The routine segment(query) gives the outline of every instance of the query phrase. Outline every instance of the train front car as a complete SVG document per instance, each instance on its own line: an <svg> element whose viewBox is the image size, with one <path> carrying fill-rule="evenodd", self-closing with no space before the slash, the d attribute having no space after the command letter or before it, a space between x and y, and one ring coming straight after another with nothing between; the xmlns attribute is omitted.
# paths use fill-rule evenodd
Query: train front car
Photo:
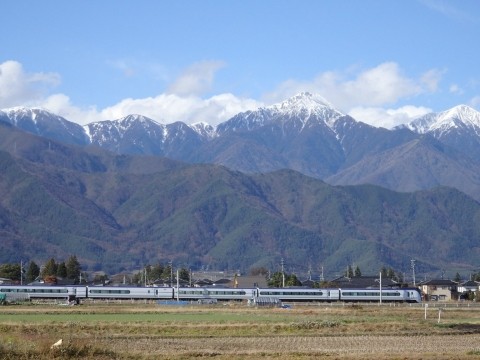
<svg viewBox="0 0 480 360"><path fill-rule="evenodd" d="M379 289L367 289L340 289L340 300L347 302L377 302L381 301L388 302L420 302L421 300L420 295L417 289L382 289L380 294Z"/></svg>
<svg viewBox="0 0 480 360"><path fill-rule="evenodd" d="M413 303L421 303L422 301L422 297L420 292L418 288L405 288L401 290L404 292L404 299L406 302Z"/></svg>

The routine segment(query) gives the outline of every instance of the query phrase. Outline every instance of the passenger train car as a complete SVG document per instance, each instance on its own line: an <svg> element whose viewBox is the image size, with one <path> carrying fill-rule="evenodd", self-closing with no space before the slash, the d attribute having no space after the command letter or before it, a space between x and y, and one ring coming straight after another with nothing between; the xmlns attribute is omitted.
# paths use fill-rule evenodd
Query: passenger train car
<svg viewBox="0 0 480 360"><path fill-rule="evenodd" d="M37 298L78 300L87 299L127 299L200 300L205 299L228 300L247 300L255 298L273 298L282 301L318 301L333 302L337 301L352 302L377 302L381 300L387 302L406 302L417 303L421 302L421 296L419 290L415 288L382 289L381 294L379 289L343 289L339 288L319 289L297 288L252 288L190 287L125 287L103 286L22 286L0 285L0 293L4 293L11 298L17 298L21 297L33 299Z"/></svg>
<svg viewBox="0 0 480 360"><path fill-rule="evenodd" d="M105 286L95 286L82 287L85 288L85 294L83 297L83 292L76 297L81 298L94 298L102 299L106 298L117 299L173 299L173 288L169 287L127 287Z"/></svg>

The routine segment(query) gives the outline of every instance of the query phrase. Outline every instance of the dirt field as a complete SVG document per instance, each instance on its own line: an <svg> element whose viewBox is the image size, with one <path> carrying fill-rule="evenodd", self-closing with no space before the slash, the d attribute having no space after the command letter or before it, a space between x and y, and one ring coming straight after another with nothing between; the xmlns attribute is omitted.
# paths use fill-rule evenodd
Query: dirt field
<svg viewBox="0 0 480 360"><path fill-rule="evenodd" d="M243 304L207 306L170 307L151 304L88 304L72 307L37 305L0 307L0 359L41 359L64 358L107 359L189 359L193 358L236 359L471 359L480 358L480 308L442 308L440 323L438 319L438 308L428 308L426 321L424 308L418 307L362 306L295 306L291 309L250 308ZM63 343L57 348L50 348L60 338Z"/></svg>

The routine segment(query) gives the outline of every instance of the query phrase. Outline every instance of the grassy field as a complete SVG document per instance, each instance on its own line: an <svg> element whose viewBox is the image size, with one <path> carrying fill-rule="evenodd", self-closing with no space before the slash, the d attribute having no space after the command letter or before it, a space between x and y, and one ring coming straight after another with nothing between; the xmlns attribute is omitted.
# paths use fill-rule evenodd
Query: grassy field
<svg viewBox="0 0 480 360"><path fill-rule="evenodd" d="M426 321L424 309L420 307L364 306L337 306L323 305L295 306L290 309L268 308L250 308L243 303L202 306L189 306L177 307L152 304L87 304L71 307L52 305L20 305L0 307L0 359L61 359L66 358L103 359L189 359L193 358L234 359L420 359L480 359L480 308L461 308L451 307L442 309L440 323L438 319L438 308L428 308ZM51 349L51 345L61 338L63 343L60 347Z"/></svg>

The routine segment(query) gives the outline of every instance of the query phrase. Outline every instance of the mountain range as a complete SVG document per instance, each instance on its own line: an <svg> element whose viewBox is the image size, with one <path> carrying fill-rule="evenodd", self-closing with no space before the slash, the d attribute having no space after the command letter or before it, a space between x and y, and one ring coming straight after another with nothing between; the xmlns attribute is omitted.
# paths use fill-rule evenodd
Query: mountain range
<svg viewBox="0 0 480 360"><path fill-rule="evenodd" d="M0 110L0 120L34 134L69 144L97 146L119 154L139 154L161 156L189 163L219 164L246 173L263 173L283 169L292 169L335 185L374 184L398 191L412 191L430 189L436 186L452 186L480 201L480 120L480 113L464 104L443 112L428 114L412 122L390 130L379 128L360 122L341 112L318 94L302 93L281 103L251 111L240 113L215 127L204 123L190 125L180 122L165 125L140 115L130 115L118 120L95 122L82 126L42 109L15 108Z"/></svg>
<svg viewBox="0 0 480 360"><path fill-rule="evenodd" d="M430 114L411 123L391 130L370 126L340 112L320 96L304 93L276 105L242 113L215 127L203 123L188 125L180 122L164 125L139 115L131 115L119 120L99 122L81 126L41 109L13 108L0 111L0 262L30 258L41 260L54 256L63 258L74 252L89 269L121 270L170 259L194 267L209 265L213 267L246 270L254 266L264 266L274 269L284 257L292 266L323 265L334 273L354 262L365 271L377 271L380 264L408 272L411 257L415 258L420 271L437 271L441 269L473 269L478 266L480 224L478 143L479 113L463 105L439 114Z"/></svg>

